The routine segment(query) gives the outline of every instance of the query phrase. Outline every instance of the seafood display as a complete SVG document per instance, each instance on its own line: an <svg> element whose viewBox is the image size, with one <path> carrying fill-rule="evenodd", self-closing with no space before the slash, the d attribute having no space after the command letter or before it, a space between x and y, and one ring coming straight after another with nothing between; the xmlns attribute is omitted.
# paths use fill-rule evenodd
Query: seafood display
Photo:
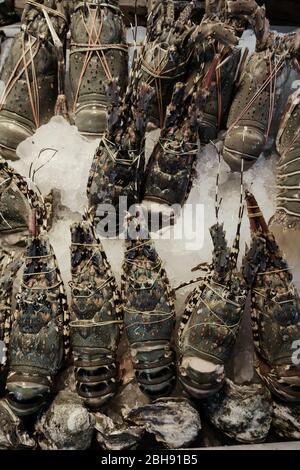
<svg viewBox="0 0 300 470"><path fill-rule="evenodd" d="M106 87L113 79L117 79L121 95L125 92L127 83L128 67L127 46L125 38L125 30L118 0L110 0L103 3L94 0L90 1L73 1L70 28L71 33L70 56L70 80L74 103L73 107L74 119L75 124L83 134L96 135L104 133L107 125L106 108L110 104L109 97L106 92Z"/></svg>
<svg viewBox="0 0 300 470"><path fill-rule="evenodd" d="M138 1L131 8L116 0L101 1L26 0L20 27L9 42L4 40L1 59L2 98L0 106L0 449L83 450L172 449L300 440L300 315L298 242L300 187L298 162L300 145L299 31L280 32L271 30L266 9L253 0L151 1L141 7ZM145 33L138 28L141 9L148 10ZM274 222L284 230L283 241L270 231ZM12 1L0 2L0 24L5 8L15 9ZM68 109L67 96L73 100L73 109ZM201 274L191 281L191 271Z"/></svg>

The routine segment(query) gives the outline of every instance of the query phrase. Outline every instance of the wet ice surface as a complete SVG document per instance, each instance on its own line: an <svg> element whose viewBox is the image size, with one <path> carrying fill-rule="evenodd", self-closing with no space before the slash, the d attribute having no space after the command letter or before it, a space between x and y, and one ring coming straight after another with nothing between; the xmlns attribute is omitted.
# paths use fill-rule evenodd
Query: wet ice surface
<svg viewBox="0 0 300 470"><path fill-rule="evenodd" d="M61 207L56 215L56 220L49 235L54 248L66 287L70 278L70 224L79 220L87 204L86 187L90 167L99 139L88 140L80 135L76 127L72 126L63 119L56 117L37 131L35 135L20 145L18 149L19 160L12 164L18 171L27 177L35 171L34 178L36 184L45 197L53 188L61 193ZM196 276L191 272L191 268L204 261L211 261L212 244L208 228L215 223L215 185L218 168L218 157L213 145L203 148L198 160L197 169L198 174L188 200L175 227L163 230L163 238L155 239L155 245L164 262L173 287ZM267 158L261 157L251 170L246 173L244 179L245 186L253 191L268 221L275 211L276 183L276 165L279 157L274 154ZM224 221L228 242L232 243L236 232L240 193L240 175L231 173L227 165L222 161L220 168L220 177L219 194L222 200L219 218L220 222ZM237 344L233 366L235 379L242 383L252 379L252 357L253 353L249 331L249 323L245 322L245 330ZM120 282L121 268L124 246L123 240L115 239L102 241L117 281ZM245 243L250 241L248 218L244 216L241 235L241 250L240 263L244 251ZM255 46L255 40L251 31L245 31L241 44L252 52ZM194 285L177 293L177 312L179 316L182 312L185 297ZM147 136L147 151L148 157L158 137L158 133L154 132ZM141 29L137 40L141 41L145 32ZM128 32L128 41L132 40ZM293 266L295 273L298 266ZM286 247L290 243L286 239Z"/></svg>

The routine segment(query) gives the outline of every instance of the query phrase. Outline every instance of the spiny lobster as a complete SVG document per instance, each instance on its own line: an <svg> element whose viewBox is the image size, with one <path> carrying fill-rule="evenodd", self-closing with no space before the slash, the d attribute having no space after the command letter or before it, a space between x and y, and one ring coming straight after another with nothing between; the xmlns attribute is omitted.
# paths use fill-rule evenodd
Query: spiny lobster
<svg viewBox="0 0 300 470"><path fill-rule="evenodd" d="M156 398L169 394L175 385L176 377L175 354L171 347L171 340L175 323L174 293L170 285L163 263L150 239L146 223L140 208L136 207L136 215L128 216L126 231L126 247L121 282L121 290L124 307L124 328L127 334L135 374L141 390L152 398Z"/></svg>
<svg viewBox="0 0 300 470"><path fill-rule="evenodd" d="M220 205L218 198L218 191L216 191L216 211L217 223L211 227L210 231L214 247L212 263L210 265L202 264L193 270L206 268L208 272L204 278L197 279L200 283L188 298L180 326L178 336L180 356L179 363L179 375L180 381L186 391L193 397L198 399L210 397L223 387L225 376L225 368L236 340L247 296L247 287L240 272L237 268L237 261L239 252L240 232L243 214L243 203L242 180L241 183L241 196L237 232L232 248L229 248L226 240L223 225L219 223L218 216ZM216 181L218 186L219 174Z"/></svg>
<svg viewBox="0 0 300 470"><path fill-rule="evenodd" d="M228 13L232 15L244 14L249 20L252 25L257 38L257 50L250 58L244 69L234 97L232 103L227 124L227 131L224 144L223 157L233 171L239 171L243 158L245 170L249 169L255 162L266 146L274 120L280 111L282 95L280 87L289 76L293 63L299 56L299 32L282 36L269 31L269 25L264 7L259 7L254 0L240 0L236 1L227 1Z"/></svg>
<svg viewBox="0 0 300 470"><path fill-rule="evenodd" d="M140 200L141 180L144 169L144 159L145 133L148 113L153 95L153 89L146 85L137 89L138 66L136 62L122 106L119 100L119 94L117 84L114 80L108 89L112 96L113 105L109 112L108 125L108 130L102 139L94 157L89 177L87 191L89 203L89 208L93 211L98 232L108 236L113 236L120 231L125 213L131 206Z"/></svg>
<svg viewBox="0 0 300 470"><path fill-rule="evenodd" d="M17 296L17 303L12 322L9 349L9 369L7 381L8 401L11 407L17 415L29 415L37 412L46 401L52 390L53 380L61 366L64 356L64 337L66 349L68 332L67 327L68 317L66 296L56 258L47 235L36 230L36 221L32 220L32 227L25 254L25 259L20 290Z"/></svg>
<svg viewBox="0 0 300 470"><path fill-rule="evenodd" d="M293 282L293 275L277 244L273 234L269 230L262 213L253 194L247 191L246 196L252 239L252 244L246 255L246 261L244 271L245 282L252 288L252 310L253 332L257 355L256 370L262 379L273 393L283 400L296 402L300 402L300 366L297 361L293 361L295 345L299 343L300 333L300 298Z"/></svg>
<svg viewBox="0 0 300 470"><path fill-rule="evenodd" d="M208 101L200 129L201 137L206 137L206 141L210 139L208 135L215 135L221 116L225 113L229 103L241 52L237 50L232 51L232 47L226 47L238 44L234 33L239 33L241 20L236 20L236 24L224 19L224 5L219 5L220 2L206 2L206 14L199 26L190 21L194 6L194 1L187 4L176 20L174 1L164 1L156 2L148 18L147 37L141 53L141 65L143 72L140 80L149 84L156 90L156 94L149 120L152 126L163 128L167 107L170 103L175 83L181 82L202 70L202 78L206 75L217 52L217 54L223 67L218 68L212 90L213 97Z"/></svg>
<svg viewBox="0 0 300 470"><path fill-rule="evenodd" d="M0 147L3 157L10 159L16 159L16 149L18 144L34 133L41 124L47 122L54 113L67 115L66 102L64 87L64 76L65 72L63 43L65 39L67 23L62 0L43 0L37 1L27 0L23 13L21 30L15 38L9 55L4 65L0 79L6 84L0 99Z"/></svg>
<svg viewBox="0 0 300 470"><path fill-rule="evenodd" d="M163 214L163 218L171 222L175 214L175 204L182 206L187 198L191 189L194 175L196 159L199 152L198 134L199 128L199 115L202 111L209 92L211 81L216 68L216 60L203 81L201 75L196 76L193 82L185 85L181 83L176 84L171 102L168 108L164 126L160 138L151 155L145 174L143 191L144 193L143 204L153 215L156 211Z"/></svg>
<svg viewBox="0 0 300 470"><path fill-rule="evenodd" d="M71 348L74 360L77 390L87 405L93 408L97 408L115 394L117 385L116 381L117 377L116 354L122 321L122 308L116 282L100 240L96 236L92 220L86 216L82 222L71 226L71 254L72 280L70 284L72 297L70 331Z"/></svg>
<svg viewBox="0 0 300 470"><path fill-rule="evenodd" d="M278 168L277 181L277 206L275 215L272 219L272 224L277 222L287 228L298 228L300 220L300 172L299 168L300 156L300 88L291 95L288 103L287 108L284 114L277 138L277 148L281 157L277 167Z"/></svg>
<svg viewBox="0 0 300 470"><path fill-rule="evenodd" d="M238 39L242 34L247 25L247 21L237 15L236 16L228 17L226 9L226 1L206 0L206 5L205 14L200 24L192 34L192 38L195 44L193 54L188 67L188 75L189 79L198 74L202 75L202 80L208 74L214 63L216 63L215 70L211 78L211 82L209 88L209 93L203 105L203 109L199 118L199 135L201 143L207 143L217 138L218 133L223 127L228 112L239 71L246 59L248 51L246 50L241 61L241 48L236 47L238 43ZM196 39L199 34L203 37L202 41Z"/></svg>
<svg viewBox="0 0 300 470"><path fill-rule="evenodd" d="M74 99L73 110L75 124L82 133L89 135L97 135L105 132L107 124L106 111L109 104L109 97L106 92L107 84L115 78L118 82L122 97L126 89L128 73L128 47L126 43L125 30L118 0L110 0L103 2L96 0L88 1L73 1L70 29L71 33L70 56L70 82Z"/></svg>
<svg viewBox="0 0 300 470"><path fill-rule="evenodd" d="M149 121L155 127L163 127L166 109L170 101L175 83L183 78L186 73L186 67L192 55L192 45L189 41L191 24L189 20L191 16L193 8L193 2L188 3L180 13L177 19L175 16L174 1L165 0L153 2L152 9L149 13L147 23L147 34L145 42L141 52L141 69L140 84L146 83L155 89L155 95L150 112Z"/></svg>

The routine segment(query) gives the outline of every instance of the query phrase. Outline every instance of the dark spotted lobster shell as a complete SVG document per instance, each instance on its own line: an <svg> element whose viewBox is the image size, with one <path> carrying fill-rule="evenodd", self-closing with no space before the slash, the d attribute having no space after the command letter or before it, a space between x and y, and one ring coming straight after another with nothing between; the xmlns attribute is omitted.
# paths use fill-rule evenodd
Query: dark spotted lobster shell
<svg viewBox="0 0 300 470"><path fill-rule="evenodd" d="M141 390L152 398L168 395L172 390L175 384L176 371L175 360L175 354L171 347L171 341L175 320L174 295L161 260L152 242L149 238L148 230L145 230L145 221L132 221L143 227L136 238L130 236L127 228L127 237L125 255L123 267L121 291L124 305L124 326L129 344L135 374Z"/></svg>
<svg viewBox="0 0 300 470"><path fill-rule="evenodd" d="M87 220L71 226L71 255L72 277L71 287L72 299L72 317L70 323L70 339L75 368L77 392L87 405L93 408L98 408L116 392L117 386L117 377L116 354L122 321L120 299L114 276L111 274L110 266L100 241L96 236L92 222Z"/></svg>
<svg viewBox="0 0 300 470"><path fill-rule="evenodd" d="M64 328L67 324L67 303L64 288L53 250L46 235L40 235L35 238L29 239L25 255L25 260L20 290L17 299L17 306L13 317L9 348L9 371L7 380L8 400L11 407L17 415L28 415L37 411L46 401L52 391L53 381L62 364L64 357L64 336L67 332Z"/></svg>

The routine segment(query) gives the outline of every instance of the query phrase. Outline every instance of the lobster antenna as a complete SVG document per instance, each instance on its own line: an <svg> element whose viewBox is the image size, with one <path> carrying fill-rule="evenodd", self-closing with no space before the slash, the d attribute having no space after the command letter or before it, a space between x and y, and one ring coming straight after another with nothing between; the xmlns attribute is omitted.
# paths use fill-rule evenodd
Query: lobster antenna
<svg viewBox="0 0 300 470"><path fill-rule="evenodd" d="M238 217L238 222L236 234L232 248L230 258L231 256L231 265L232 267L236 267L240 249L240 238L242 221L244 213L244 202L243 198L244 192L244 159L241 159L240 185L240 199Z"/></svg>
<svg viewBox="0 0 300 470"><path fill-rule="evenodd" d="M221 160L220 151L214 142L211 141L212 146L213 145L217 152L218 158L218 167L216 179L216 183L215 200L215 212L217 223L219 222L219 215L220 207L222 202L222 198L219 198L219 184L220 176Z"/></svg>
<svg viewBox="0 0 300 470"><path fill-rule="evenodd" d="M134 38L135 44L137 41L137 30L138 26L137 9L137 0L135 0L135 4L134 8L135 14L135 23Z"/></svg>

